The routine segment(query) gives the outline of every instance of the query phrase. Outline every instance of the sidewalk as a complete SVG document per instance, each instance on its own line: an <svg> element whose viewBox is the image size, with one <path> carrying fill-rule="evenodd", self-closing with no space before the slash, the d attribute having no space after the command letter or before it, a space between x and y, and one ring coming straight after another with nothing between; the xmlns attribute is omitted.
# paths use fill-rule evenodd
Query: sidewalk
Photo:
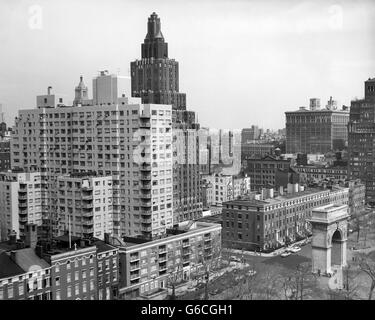
<svg viewBox="0 0 375 320"><path fill-rule="evenodd" d="M286 247L282 247L270 253L262 253L250 251L240 250L227 248L223 248L223 251L226 252L237 254L241 254L248 255L264 257L273 257L278 255L285 251ZM301 240L299 241L292 244L293 245L299 245L305 241L306 240Z"/></svg>

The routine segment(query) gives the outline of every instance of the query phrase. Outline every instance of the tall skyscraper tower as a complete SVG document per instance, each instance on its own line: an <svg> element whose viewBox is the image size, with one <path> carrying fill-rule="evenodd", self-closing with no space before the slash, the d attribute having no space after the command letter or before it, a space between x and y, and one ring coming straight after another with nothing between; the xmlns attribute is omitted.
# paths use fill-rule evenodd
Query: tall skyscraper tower
<svg viewBox="0 0 375 320"><path fill-rule="evenodd" d="M201 177L199 171L199 140L198 135L199 125L196 120L195 112L186 110L186 94L179 92L179 79L178 62L168 58L168 46L161 31L160 19L155 12L148 19L147 34L141 48L142 58L131 63L131 81L133 97L141 97L142 103L161 104L172 104L173 152L173 203L174 223L176 223L201 217L203 206L201 188Z"/></svg>
<svg viewBox="0 0 375 320"><path fill-rule="evenodd" d="M351 180L359 178L366 184L366 202L369 203L375 204L375 126L375 78L365 81L365 99L351 101L349 124L348 125L348 154L349 158L348 175Z"/></svg>
<svg viewBox="0 0 375 320"><path fill-rule="evenodd" d="M160 19L155 12L148 18L147 33L141 48L142 54L142 59L131 62L131 75L132 79L131 84L132 96L141 98L143 103L166 104L171 104L174 109L186 110L186 93L179 93L179 66L177 61L168 58L168 45L165 41L162 33Z"/></svg>

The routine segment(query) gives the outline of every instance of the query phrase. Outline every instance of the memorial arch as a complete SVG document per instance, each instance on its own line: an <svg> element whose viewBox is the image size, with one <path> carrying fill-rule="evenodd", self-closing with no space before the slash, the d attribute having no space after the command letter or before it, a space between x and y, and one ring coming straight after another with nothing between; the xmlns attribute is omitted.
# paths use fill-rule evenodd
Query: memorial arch
<svg viewBox="0 0 375 320"><path fill-rule="evenodd" d="M349 215L347 205L341 205L332 204L314 209L312 213L312 218L309 220L312 225L312 270L314 273L325 274L332 274L332 266L339 267L347 266L346 252L347 234L347 227Z"/></svg>

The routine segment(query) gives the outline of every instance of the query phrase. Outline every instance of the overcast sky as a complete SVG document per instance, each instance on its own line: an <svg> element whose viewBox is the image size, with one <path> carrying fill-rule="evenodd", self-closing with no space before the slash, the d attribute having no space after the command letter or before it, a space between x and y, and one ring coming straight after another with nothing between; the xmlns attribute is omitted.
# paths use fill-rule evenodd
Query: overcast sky
<svg viewBox="0 0 375 320"><path fill-rule="evenodd" d="M66 95L72 101L79 76L83 75L92 95L92 79L98 71L107 69L112 73L128 74L131 61L140 58L140 46L146 34L148 16L154 11L159 15L163 34L169 45L169 56L180 62L180 91L187 94L188 108L197 112L201 125L217 128L241 128L256 124L266 128L281 128L285 126L285 111L308 105L310 97L320 97L324 106L331 95L342 104L349 105L352 98L363 96L363 81L375 75L375 48L374 44L375 14L375 1L242 1L210 0L206 1L150 0L44 0L0 0L0 101L6 114L6 119L12 126L18 109L35 107L35 96L46 92L50 84L55 92Z"/></svg>

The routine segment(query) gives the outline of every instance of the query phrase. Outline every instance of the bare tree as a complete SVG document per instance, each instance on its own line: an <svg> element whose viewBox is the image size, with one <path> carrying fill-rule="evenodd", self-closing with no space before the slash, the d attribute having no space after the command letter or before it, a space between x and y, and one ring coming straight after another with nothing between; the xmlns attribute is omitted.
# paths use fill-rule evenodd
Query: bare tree
<svg viewBox="0 0 375 320"><path fill-rule="evenodd" d="M368 296L368 300L372 300L373 290L374 292L375 286L375 252L371 252L368 254L362 253L358 255L358 261L360 270L366 274L367 274L371 281L370 288Z"/></svg>
<svg viewBox="0 0 375 320"><path fill-rule="evenodd" d="M172 293L169 298L171 300L175 300L176 298L176 286L181 282L183 277L182 276L183 271L182 264L178 264L174 269L170 269L169 272L168 279L167 277L167 282L168 286L172 288Z"/></svg>
<svg viewBox="0 0 375 320"><path fill-rule="evenodd" d="M278 291L280 280L280 268L275 268L275 266L264 266L261 274L260 275L259 282L259 286L257 292L257 297L264 300L270 300L279 298L279 289Z"/></svg>
<svg viewBox="0 0 375 320"><path fill-rule="evenodd" d="M305 300L307 297L312 295L315 290L317 290L317 280L316 275L311 272L311 263L301 263L295 269L290 271L285 269L281 276L282 278L280 282L283 289L284 294L284 298L288 300Z"/></svg>

